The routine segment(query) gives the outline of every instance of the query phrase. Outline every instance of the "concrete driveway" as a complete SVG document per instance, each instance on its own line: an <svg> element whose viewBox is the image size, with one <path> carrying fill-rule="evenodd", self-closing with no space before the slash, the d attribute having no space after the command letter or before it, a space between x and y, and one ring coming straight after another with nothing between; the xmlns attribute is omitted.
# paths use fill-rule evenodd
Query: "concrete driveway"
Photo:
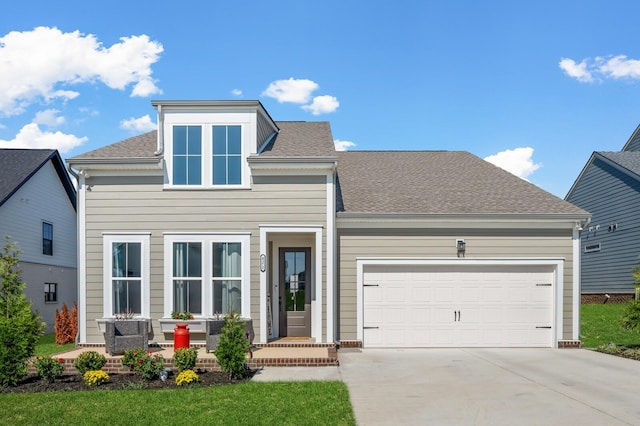
<svg viewBox="0 0 640 426"><path fill-rule="evenodd" d="M429 425L597 425L640 424L640 362L578 349L365 349L361 351L344 349L339 352L341 378L348 386L358 425Z"/></svg>

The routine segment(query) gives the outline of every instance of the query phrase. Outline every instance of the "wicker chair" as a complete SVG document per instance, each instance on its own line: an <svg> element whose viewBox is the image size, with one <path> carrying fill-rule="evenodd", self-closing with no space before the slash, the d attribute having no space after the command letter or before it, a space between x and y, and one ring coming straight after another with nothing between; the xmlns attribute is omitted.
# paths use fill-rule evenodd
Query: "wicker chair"
<svg viewBox="0 0 640 426"><path fill-rule="evenodd" d="M111 355L119 355L123 354L125 350L132 349L137 349L148 350L148 321L144 320L114 320L105 323L105 337L106 351Z"/></svg>

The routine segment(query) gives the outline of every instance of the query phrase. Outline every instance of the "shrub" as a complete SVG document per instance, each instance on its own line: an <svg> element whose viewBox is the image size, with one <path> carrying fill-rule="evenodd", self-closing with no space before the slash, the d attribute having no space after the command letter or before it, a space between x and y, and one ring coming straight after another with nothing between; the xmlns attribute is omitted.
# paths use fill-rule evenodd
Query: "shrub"
<svg viewBox="0 0 640 426"><path fill-rule="evenodd" d="M88 370L83 375L83 379L85 383L89 386L98 386L108 381L109 377L107 373L101 370Z"/></svg>
<svg viewBox="0 0 640 426"><path fill-rule="evenodd" d="M173 362L176 367L180 372L186 370L194 370L197 358L197 350L190 348L181 348L176 350L173 357Z"/></svg>
<svg viewBox="0 0 640 426"><path fill-rule="evenodd" d="M622 327L629 330L640 330L640 300L634 299L627 304L623 313L622 322ZM640 266L632 269L632 275L634 279L634 285L636 289L636 293L638 293L640 286Z"/></svg>
<svg viewBox="0 0 640 426"><path fill-rule="evenodd" d="M192 369L187 369L182 371L177 375L176 380L176 385L181 386L190 385L198 382L199 377Z"/></svg>
<svg viewBox="0 0 640 426"><path fill-rule="evenodd" d="M24 293L25 284L21 279L18 267L19 261L18 256L20 252L16 247L16 243L11 242L6 236L4 249L0 254L0 386L15 386L21 378L27 375L29 358L33 355L37 344L45 326L37 313L32 312L31 305Z"/></svg>
<svg viewBox="0 0 640 426"><path fill-rule="evenodd" d="M51 357L36 357L34 364L39 376L43 379L51 383L55 381L55 379L62 376L64 369L64 359L55 359Z"/></svg>
<svg viewBox="0 0 640 426"><path fill-rule="evenodd" d="M193 320L194 316L189 312L172 312L171 314L171 318L173 319L182 320Z"/></svg>
<svg viewBox="0 0 640 426"><path fill-rule="evenodd" d="M164 358L155 354L151 354L151 352L146 353L140 349L133 350L126 350L122 359L122 364L132 369L135 373L139 374L146 380L151 380L157 378L162 370L164 369Z"/></svg>
<svg viewBox="0 0 640 426"><path fill-rule="evenodd" d="M92 351L88 351L82 353L78 355L73 364L76 369L83 375L88 371L100 370L106 363L106 357L98 352Z"/></svg>
<svg viewBox="0 0 640 426"><path fill-rule="evenodd" d="M56 308L55 315L55 323L54 327L56 339L55 340L57 345L62 345L72 343L74 343L77 332L77 304L76 302L70 314L67 305L63 303L60 313Z"/></svg>
<svg viewBox="0 0 640 426"><path fill-rule="evenodd" d="M225 324L222 329L218 347L214 353L223 372L228 373L230 378L240 378L244 377L246 370L246 357L249 350L249 342L246 336L243 323L238 315L231 311L225 319Z"/></svg>

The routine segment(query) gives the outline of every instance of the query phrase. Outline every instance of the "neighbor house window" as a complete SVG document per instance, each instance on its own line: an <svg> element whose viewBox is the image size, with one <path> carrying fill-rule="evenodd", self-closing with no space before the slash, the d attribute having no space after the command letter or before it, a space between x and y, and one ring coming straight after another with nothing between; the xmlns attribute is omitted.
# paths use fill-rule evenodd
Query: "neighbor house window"
<svg viewBox="0 0 640 426"><path fill-rule="evenodd" d="M44 221L42 224L42 251L43 255L49 255L49 256L53 255L53 225Z"/></svg>
<svg viewBox="0 0 640 426"><path fill-rule="evenodd" d="M44 286L44 298L45 303L50 303L57 302L57 283L45 283Z"/></svg>
<svg viewBox="0 0 640 426"><path fill-rule="evenodd" d="M586 245L584 250L585 252L586 253L597 252L601 251L601 244L599 243L595 243L597 244Z"/></svg>
<svg viewBox="0 0 640 426"><path fill-rule="evenodd" d="M170 316L171 312L187 312L206 316L233 311L243 316L249 316L249 242L250 238L249 234L206 234L194 235L166 234L165 239L165 257L173 260L165 263L165 317Z"/></svg>
<svg viewBox="0 0 640 426"><path fill-rule="evenodd" d="M173 312L188 312L194 314L202 314L202 244L199 242L174 242L173 247Z"/></svg>
<svg viewBox="0 0 640 426"><path fill-rule="evenodd" d="M135 235L105 235L104 239L105 285L104 297L105 309L105 316L111 316L123 314L149 316L149 295L149 234L143 234Z"/></svg>
<svg viewBox="0 0 640 426"><path fill-rule="evenodd" d="M213 309L214 313L228 313L232 311L237 312L241 311L242 283L242 256L241 243L219 242L221 243L213 243L213 250L212 267Z"/></svg>
<svg viewBox="0 0 640 426"><path fill-rule="evenodd" d="M202 126L173 126L173 181L174 185L201 185L202 173Z"/></svg>
<svg viewBox="0 0 640 426"><path fill-rule="evenodd" d="M212 126L212 175L213 173L212 181L213 185L237 185L241 184L242 170L242 165L241 156L242 152L241 133L241 126L237 125L232 125L228 126Z"/></svg>

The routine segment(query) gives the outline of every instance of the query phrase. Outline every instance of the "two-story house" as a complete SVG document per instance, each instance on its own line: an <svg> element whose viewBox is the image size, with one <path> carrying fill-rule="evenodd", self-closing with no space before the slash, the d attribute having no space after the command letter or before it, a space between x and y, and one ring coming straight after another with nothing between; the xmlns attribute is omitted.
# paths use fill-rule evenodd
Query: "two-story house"
<svg viewBox="0 0 640 426"><path fill-rule="evenodd" d="M579 226L589 217L586 212L466 152L431 151L409 152L335 152L329 123L274 121L259 101L153 101L158 117L158 129L67 160L78 179L80 343L103 343L100 323L125 310L151 320L151 339L163 344L172 342L171 312L191 312L197 320L233 310L252 320L258 344L295 335L320 343L373 347L506 346L555 346L578 338L578 304ZM192 341L199 341L198 326L192 327Z"/></svg>
<svg viewBox="0 0 640 426"><path fill-rule="evenodd" d="M76 192L59 154L56 150L44 149L0 149L0 237L4 246L6 236L10 236L10 241L17 243L20 250L20 267L22 271L21 277L26 284L25 293L32 303L33 309L38 311L43 320L47 325L47 332L52 332L55 320L55 311L61 309L64 302L70 310L77 298L76 243Z"/></svg>

